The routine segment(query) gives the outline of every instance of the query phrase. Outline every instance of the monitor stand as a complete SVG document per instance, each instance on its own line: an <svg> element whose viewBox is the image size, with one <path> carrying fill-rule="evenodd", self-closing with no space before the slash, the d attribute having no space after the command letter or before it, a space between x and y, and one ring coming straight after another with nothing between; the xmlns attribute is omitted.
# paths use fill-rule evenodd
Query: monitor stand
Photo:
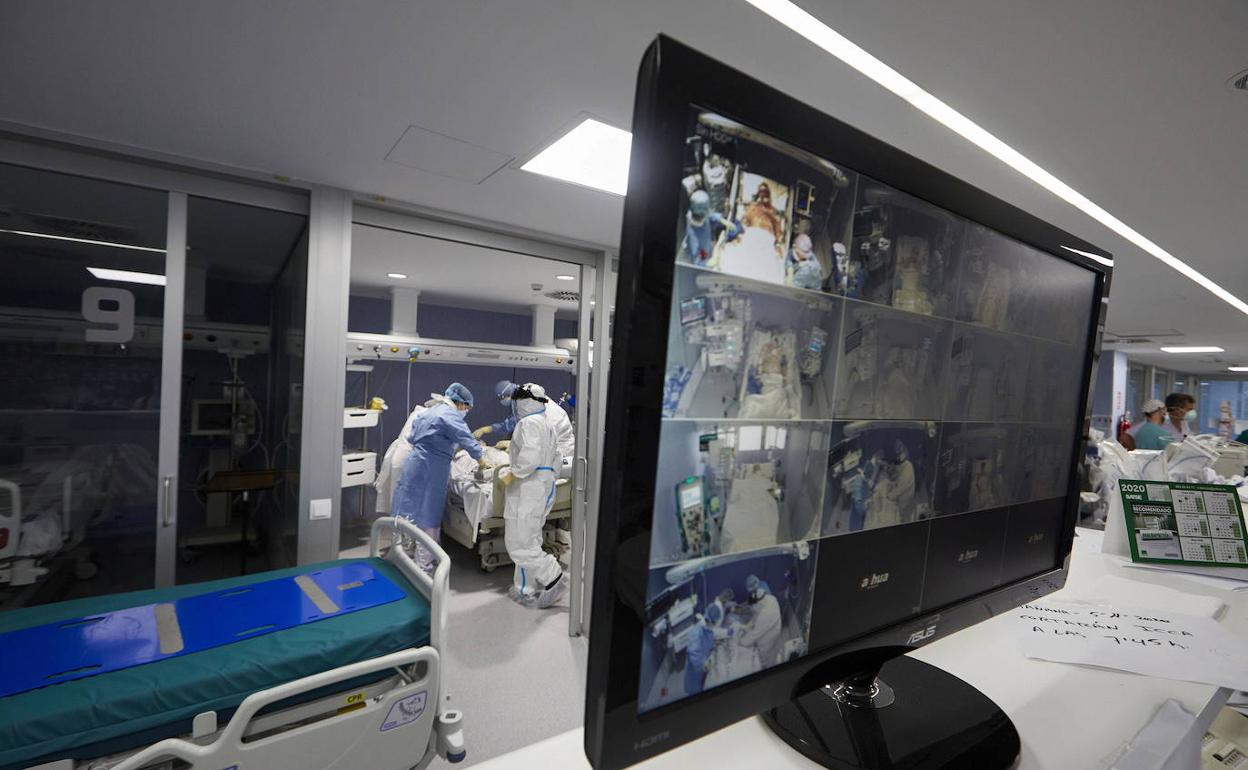
<svg viewBox="0 0 1248 770"><path fill-rule="evenodd" d="M868 673L817 689L763 715L764 720L779 737L813 761L835 770L934 770L938 768L974 768L978 770L1003 770L1014 767L1020 755L1020 738L1009 717L981 692L949 673L911 657L903 656L891 659L877 672Z"/></svg>

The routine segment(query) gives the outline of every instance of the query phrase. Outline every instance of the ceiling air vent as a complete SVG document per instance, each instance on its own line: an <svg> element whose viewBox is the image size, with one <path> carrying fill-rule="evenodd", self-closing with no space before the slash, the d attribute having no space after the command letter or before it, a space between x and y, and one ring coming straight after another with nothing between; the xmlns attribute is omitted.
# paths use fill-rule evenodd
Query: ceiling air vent
<svg viewBox="0 0 1248 770"><path fill-rule="evenodd" d="M1248 91L1248 70L1245 70L1229 78L1227 85L1233 90Z"/></svg>
<svg viewBox="0 0 1248 770"><path fill-rule="evenodd" d="M68 218L40 213L19 211L14 213L24 216L42 231L64 236L126 244L138 242L138 234L134 228L115 224Z"/></svg>
<svg viewBox="0 0 1248 770"><path fill-rule="evenodd" d="M570 291L552 291L544 294L545 297L554 300L565 302L577 302L580 300L580 296L578 292Z"/></svg>

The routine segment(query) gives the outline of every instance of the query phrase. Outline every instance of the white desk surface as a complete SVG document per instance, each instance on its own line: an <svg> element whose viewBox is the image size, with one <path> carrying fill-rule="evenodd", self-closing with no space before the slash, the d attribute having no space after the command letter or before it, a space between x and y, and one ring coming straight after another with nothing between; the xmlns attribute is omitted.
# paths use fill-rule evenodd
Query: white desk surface
<svg viewBox="0 0 1248 770"><path fill-rule="evenodd" d="M1206 685L1151 678L1132 674L1028 659L1020 653L1008 632L1003 618L999 616L929 644L910 654L962 678L992 699L1010 716L1021 736L1022 752L1019 770L1104 770L1116 757L1125 742L1144 726L1167 698L1175 698L1194 714L1214 701L1224 702L1231 691ZM745 720L636 766L645 770L687 770L692 767L713 767L717 770L757 770L760 766L777 770L814 770L820 768L783 743L758 717ZM1071 587L1087 586L1108 573L1144 584L1163 585L1183 592L1216 596L1228 606L1220 620L1232 631L1248 638L1248 593L1218 590L1170 573L1124 568L1077 544L1067 585ZM589 770L583 747L583 730L578 728L477 765L482 770L539 767L548 770ZM1060 599L1065 591L1049 596Z"/></svg>

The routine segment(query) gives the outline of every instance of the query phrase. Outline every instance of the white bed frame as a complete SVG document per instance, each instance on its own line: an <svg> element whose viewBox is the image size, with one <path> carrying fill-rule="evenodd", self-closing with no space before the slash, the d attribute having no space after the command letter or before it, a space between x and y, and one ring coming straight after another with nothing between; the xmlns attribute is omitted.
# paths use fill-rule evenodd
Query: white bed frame
<svg viewBox="0 0 1248 770"><path fill-rule="evenodd" d="M506 487L498 480L498 471L509 466L503 465L491 470L489 480L492 485L491 500L492 514L482 519L475 528L465 512L462 500L455 502L459 495L448 496L442 527L442 533L478 555L482 572L491 573L498 568L512 565L512 561L505 548L503 540L505 528L503 513ZM572 513L572 485L570 479L561 477L556 483L556 495L546 521L555 522L570 518ZM563 522L562 529L571 529L570 522Z"/></svg>
<svg viewBox="0 0 1248 770"><path fill-rule="evenodd" d="M84 760L61 760L35 766L27 770L163 770L179 759L197 770L260 768L267 770L346 769L407 770L426 767L436 755L458 763L466 756L461 712L450 708L441 675L440 655L445 638L450 564L446 552L423 532L404 520L385 516L372 523L370 555L381 556L383 538L400 534L418 541L435 555L436 565L432 576L426 575L402 548L391 547L384 558L431 602L430 644L339 667L253 693L244 700L224 727L218 727L216 712L209 711L196 715L191 735L162 740L143 749L121 755ZM266 706L316 690L336 686L342 689L321 698L260 715ZM354 678L389 670L394 673L385 679L366 686L345 687Z"/></svg>
<svg viewBox="0 0 1248 770"><path fill-rule="evenodd" d="M15 587L32 585L49 572L49 568L39 564L55 555L60 548L46 553L19 555L22 544L23 512L21 490L17 483L0 478L0 495L6 495L9 499L10 514L0 514L0 584ZM72 548L81 540L81 536L71 542L73 534L70 511L73 475L69 474L62 481L62 503L60 515L62 548Z"/></svg>

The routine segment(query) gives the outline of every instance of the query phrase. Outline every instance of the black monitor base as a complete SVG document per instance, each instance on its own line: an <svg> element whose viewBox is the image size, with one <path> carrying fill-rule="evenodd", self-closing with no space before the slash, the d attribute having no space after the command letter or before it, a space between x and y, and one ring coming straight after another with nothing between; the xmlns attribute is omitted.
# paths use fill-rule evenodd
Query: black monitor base
<svg viewBox="0 0 1248 770"><path fill-rule="evenodd" d="M874 683L871 676L814 691L762 715L771 729L809 759L834 770L927 770L948 769L1003 770L1014 767L1020 755L1020 738L1009 717L987 697L957 677L912 657L896 657L884 665Z"/></svg>

